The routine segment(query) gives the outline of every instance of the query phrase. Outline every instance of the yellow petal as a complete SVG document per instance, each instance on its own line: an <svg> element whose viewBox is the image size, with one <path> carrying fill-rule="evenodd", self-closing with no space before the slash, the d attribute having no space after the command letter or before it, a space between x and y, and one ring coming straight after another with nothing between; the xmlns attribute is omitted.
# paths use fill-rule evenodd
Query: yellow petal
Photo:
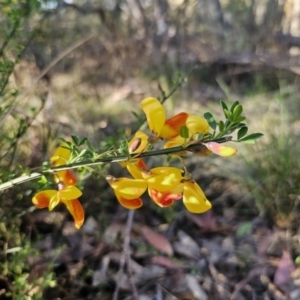
<svg viewBox="0 0 300 300"><path fill-rule="evenodd" d="M146 150L149 144L148 139L148 135L140 131L137 131L135 135L132 139L128 144L129 153L140 153Z"/></svg>
<svg viewBox="0 0 300 300"><path fill-rule="evenodd" d="M151 174L147 179L147 181L149 189L154 189L160 192L165 192L169 191L173 189L180 184L180 183L182 179L182 170L176 168L170 167L158 167L160 168L155 168L151 170Z"/></svg>
<svg viewBox="0 0 300 300"><path fill-rule="evenodd" d="M33 204L37 206L39 208L44 208L48 207L50 202L51 198L57 195L57 191L55 190L47 190L40 192L35 195L32 199Z"/></svg>
<svg viewBox="0 0 300 300"><path fill-rule="evenodd" d="M184 144L185 140L184 138L179 135L169 140L164 144L164 148L169 148L178 146L182 146Z"/></svg>
<svg viewBox="0 0 300 300"><path fill-rule="evenodd" d="M143 179L120 178L115 181L111 182L109 182L111 186L119 196L123 197L123 198L131 200L139 197L145 192L147 188L147 184L145 180Z"/></svg>
<svg viewBox="0 0 300 300"><path fill-rule="evenodd" d="M163 138L172 138L179 135L180 131L180 128L186 124L186 119L187 121L188 114L184 112L182 112L166 120L162 129L160 133L160 137Z"/></svg>
<svg viewBox="0 0 300 300"><path fill-rule="evenodd" d="M193 213L202 213L210 209L211 207L211 203L206 199L205 195L202 190L197 183L190 182L186 182L184 183L183 192L183 202L187 209L188 210Z"/></svg>
<svg viewBox="0 0 300 300"><path fill-rule="evenodd" d="M50 199L49 206L49 211L52 211L60 202L59 192L56 191L56 195L55 195Z"/></svg>
<svg viewBox="0 0 300 300"><path fill-rule="evenodd" d="M204 118L194 115L189 115L186 121L186 126L192 135L196 134L197 133L205 133L209 131L209 126L208 122Z"/></svg>
<svg viewBox="0 0 300 300"><path fill-rule="evenodd" d="M142 108L146 116L149 128L153 132L158 136L159 136L165 122L165 112L163 107L159 100L156 99L151 97L146 98L141 101Z"/></svg>
<svg viewBox="0 0 300 300"><path fill-rule="evenodd" d="M72 171L68 170L65 170L61 171L55 172L54 177L56 183L61 182L63 182L65 186L74 185L76 185L77 181L75 176Z"/></svg>
<svg viewBox="0 0 300 300"><path fill-rule="evenodd" d="M68 186L58 192L61 200L71 200L76 199L82 195L82 193L77 187L73 186Z"/></svg>
<svg viewBox="0 0 300 300"><path fill-rule="evenodd" d="M70 158L71 154L71 151L68 149L63 147L68 147L66 143L62 143L61 146L58 147L50 159L50 161L53 165L54 166L58 166L66 164Z"/></svg>
<svg viewBox="0 0 300 300"><path fill-rule="evenodd" d="M235 148L227 146L225 146L215 142L210 142L205 144L209 150L210 150L214 153L221 156L226 157L232 156L232 155L236 154L237 150Z"/></svg>
<svg viewBox="0 0 300 300"><path fill-rule="evenodd" d="M142 200L139 198L138 197L133 199L127 199L123 197L117 192L115 192L116 196L118 200L121 205L128 209L135 209L140 208L143 204Z"/></svg>
<svg viewBox="0 0 300 300"><path fill-rule="evenodd" d="M81 204L78 199L75 199L71 200L64 200L62 201L66 206L70 213L73 217L75 223L75 227L78 229L81 227L84 222L84 218L85 216L83 208Z"/></svg>
<svg viewBox="0 0 300 300"><path fill-rule="evenodd" d="M143 176L141 170L135 163L127 162L126 163L126 167L128 171L131 175L133 177L136 179L143 179Z"/></svg>

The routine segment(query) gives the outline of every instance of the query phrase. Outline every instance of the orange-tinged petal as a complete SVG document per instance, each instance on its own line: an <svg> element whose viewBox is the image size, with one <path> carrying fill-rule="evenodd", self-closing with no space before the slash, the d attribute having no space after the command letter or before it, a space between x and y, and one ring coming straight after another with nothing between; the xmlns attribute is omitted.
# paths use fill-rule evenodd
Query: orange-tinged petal
<svg viewBox="0 0 300 300"><path fill-rule="evenodd" d="M182 179L182 170L175 168L169 167L161 167L159 168L155 168L151 170L151 174L147 179L147 181L149 189L154 189L159 191L160 192L165 192L169 191L173 189L180 184L180 183ZM158 175L155 174L164 170L168 170L163 173Z"/></svg>
<svg viewBox="0 0 300 300"><path fill-rule="evenodd" d="M140 153L146 150L149 144L148 139L148 135L140 131L137 131L132 139L128 144L129 153Z"/></svg>
<svg viewBox="0 0 300 300"><path fill-rule="evenodd" d="M141 103L142 107L143 110L146 115L147 120L149 128L153 132L158 136L159 136L165 122L165 111L162 105L158 99L150 97L143 99Z"/></svg>
<svg viewBox="0 0 300 300"><path fill-rule="evenodd" d="M115 193L118 200L121 205L128 209L135 209L140 208L143 204L142 200L139 198L127 199L123 197L116 191Z"/></svg>
<svg viewBox="0 0 300 300"><path fill-rule="evenodd" d="M40 192L35 195L32 199L33 204L37 206L39 208L44 208L48 207L50 202L51 198L57 195L57 191L55 190L47 190Z"/></svg>
<svg viewBox="0 0 300 300"><path fill-rule="evenodd" d="M148 168L144 161L142 160L144 159L138 158L135 162L135 163L140 169L144 170L148 170Z"/></svg>
<svg viewBox="0 0 300 300"><path fill-rule="evenodd" d="M53 165L54 166L58 166L63 165L67 163L71 155L71 151L64 147L68 147L66 143L62 143L61 146L58 147L52 156L51 155L50 161Z"/></svg>
<svg viewBox="0 0 300 300"><path fill-rule="evenodd" d="M82 193L77 187L73 186L67 186L58 192L61 200L71 200L76 199L82 195Z"/></svg>
<svg viewBox="0 0 300 300"><path fill-rule="evenodd" d="M62 170L64 171L59 171L54 174L54 178L56 183L61 182L62 182L67 186L72 185L76 185L77 181L75 176L72 171L68 170Z"/></svg>
<svg viewBox="0 0 300 300"><path fill-rule="evenodd" d="M139 197L146 191L147 187L147 182L143 179L118 178L120 179L114 180L116 181L109 182L111 186L115 191L115 193L118 193L118 195L126 199L131 200Z"/></svg>
<svg viewBox="0 0 300 300"><path fill-rule="evenodd" d="M192 135L194 135L196 133L205 133L209 131L209 126L208 122L204 118L194 115L189 115L186 121L186 126Z"/></svg>
<svg viewBox="0 0 300 300"><path fill-rule="evenodd" d="M184 112L182 112L166 120L162 129L160 133L160 137L163 138L172 138L180 134L180 127L184 126L188 117L188 114Z"/></svg>
<svg viewBox="0 0 300 300"><path fill-rule="evenodd" d="M218 155L226 157L231 156L235 154L236 154L237 150L235 148L227 146L225 146L215 142L210 142L205 144L207 148L213 152L214 153Z"/></svg>
<svg viewBox="0 0 300 300"><path fill-rule="evenodd" d="M169 140L164 144L164 148L169 148L178 146L182 146L184 144L185 140L184 138L179 135Z"/></svg>
<svg viewBox="0 0 300 300"><path fill-rule="evenodd" d="M81 227L84 222L85 214L82 206L78 199L75 199L71 200L62 200L62 201L66 206L70 213L73 217L75 223L75 227L78 229Z"/></svg>
<svg viewBox="0 0 300 300"><path fill-rule="evenodd" d="M211 203L206 199L205 195L202 190L197 183L193 182L185 182L183 185L183 202L187 209L188 210L193 213L202 213L210 209L211 207Z"/></svg>

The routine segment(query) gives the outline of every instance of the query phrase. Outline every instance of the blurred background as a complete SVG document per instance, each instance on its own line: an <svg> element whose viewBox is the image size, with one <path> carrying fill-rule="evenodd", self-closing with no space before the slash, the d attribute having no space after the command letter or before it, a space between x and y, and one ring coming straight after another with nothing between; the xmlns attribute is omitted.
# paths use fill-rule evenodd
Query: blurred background
<svg viewBox="0 0 300 300"><path fill-rule="evenodd" d="M185 77L184 83L164 104L169 117L183 110L201 116L208 110L218 119L222 118L220 99L229 104L239 100L243 106L250 132L261 132L265 135L253 145L231 144L238 149L237 155L229 158L209 157L188 158L189 169L213 205L212 211L202 215L188 214L180 201L170 208L160 209L145 198L145 206L135 212L131 234L130 253L121 281L118 276L125 234L124 230L128 211L120 207L112 191L103 180L87 177L80 184L84 195L80 198L86 213L86 222L79 231L75 230L72 219L63 206L50 213L46 210L35 210L30 200L39 187L33 181L0 193L0 299L113 299L116 287L120 288L118 299L201 299L300 299L299 195L300 185L300 120L299 86L300 62L300 0L100 0L72 1L4 0L0 5L0 181L5 182L47 161L59 143L59 137L68 139L71 134L89 138L95 148L119 145L125 134L132 137L137 123L136 114L141 115L140 100L149 96L161 98L163 89L167 94ZM118 176L126 174L118 165L106 166L106 172ZM153 166L165 163L165 157L148 161Z"/></svg>

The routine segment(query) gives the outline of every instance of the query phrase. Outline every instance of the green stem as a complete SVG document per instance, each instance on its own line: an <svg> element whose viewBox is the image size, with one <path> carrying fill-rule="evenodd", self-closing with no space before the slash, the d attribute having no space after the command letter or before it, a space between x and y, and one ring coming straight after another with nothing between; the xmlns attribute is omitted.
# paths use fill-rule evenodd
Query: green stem
<svg viewBox="0 0 300 300"><path fill-rule="evenodd" d="M15 179L13 179L0 185L0 191L2 191L13 187L16 185L29 181L40 178L42 176L50 173L54 173L58 171L61 171L69 169L75 169L80 167L100 165L101 164L112 163L126 161L131 158L141 158L145 157L163 155L167 155L176 153L184 151L190 151L198 148L202 146L202 141L197 142L186 147L179 146L165 149L155 150L150 151L138 154L133 154L129 157L123 155L119 156L113 156L101 158L94 161L85 161L63 165L49 169L44 170L40 172L36 172L26 175L21 176ZM221 138L212 140L211 142L215 142L222 143L226 142L232 138L228 136Z"/></svg>

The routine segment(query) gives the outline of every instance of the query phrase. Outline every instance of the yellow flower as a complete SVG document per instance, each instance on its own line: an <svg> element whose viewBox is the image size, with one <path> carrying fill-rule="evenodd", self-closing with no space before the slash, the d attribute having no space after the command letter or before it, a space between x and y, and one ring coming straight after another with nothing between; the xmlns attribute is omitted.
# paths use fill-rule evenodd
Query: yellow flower
<svg viewBox="0 0 300 300"><path fill-rule="evenodd" d="M67 208L73 217L74 218L75 226L78 230L81 227L84 221L84 211L81 204L77 198L81 196L82 192L78 188L74 186L66 186L62 183L58 183L59 190L47 190L37 193L32 199L33 204L40 208L44 208L48 207L49 211L52 211L57 205L61 203L65 204Z"/></svg>
<svg viewBox="0 0 300 300"><path fill-rule="evenodd" d="M146 115L148 125L153 134L150 138L150 142L154 142L160 139L165 139L172 138L178 135L181 127L186 124L185 123L189 114L182 112L166 120L166 116L165 111L162 105L158 99L151 97L149 97L142 100L141 104L143 110Z"/></svg>
<svg viewBox="0 0 300 300"><path fill-rule="evenodd" d="M116 196L118 200L121 205L128 209L136 209L142 206L143 202L139 197L145 192L147 188L147 182L143 179L118 178L111 176L107 176L106 178L108 182L114 190Z"/></svg>
<svg viewBox="0 0 300 300"><path fill-rule="evenodd" d="M65 143L62 143L56 150L50 159L51 164L55 167L67 164L71 156L71 150L65 147L69 146ZM72 171L68 170L62 170L64 171L59 171L55 172L54 177L55 182L60 183L58 182L62 182L67 186L72 185L76 185L77 181L75 176Z"/></svg>
<svg viewBox="0 0 300 300"><path fill-rule="evenodd" d="M207 121L203 118L195 115L189 115L186 120L185 126L186 126L189 132L189 137L187 142L191 140L196 133L205 133L209 131L209 125ZM178 134L178 135L172 138L167 142L165 143L164 148L167 148L184 145L185 139Z"/></svg>
<svg viewBox="0 0 300 300"><path fill-rule="evenodd" d="M184 176L182 170L176 168L170 167L159 167L151 170L150 174L144 175L147 181L148 187L148 191L151 198L158 206L164 207L172 205L174 201L178 200L183 198L183 202L186 207L190 212L197 213L203 213L211 208L211 204L206 198L202 190L197 183L192 180L189 175Z"/></svg>

